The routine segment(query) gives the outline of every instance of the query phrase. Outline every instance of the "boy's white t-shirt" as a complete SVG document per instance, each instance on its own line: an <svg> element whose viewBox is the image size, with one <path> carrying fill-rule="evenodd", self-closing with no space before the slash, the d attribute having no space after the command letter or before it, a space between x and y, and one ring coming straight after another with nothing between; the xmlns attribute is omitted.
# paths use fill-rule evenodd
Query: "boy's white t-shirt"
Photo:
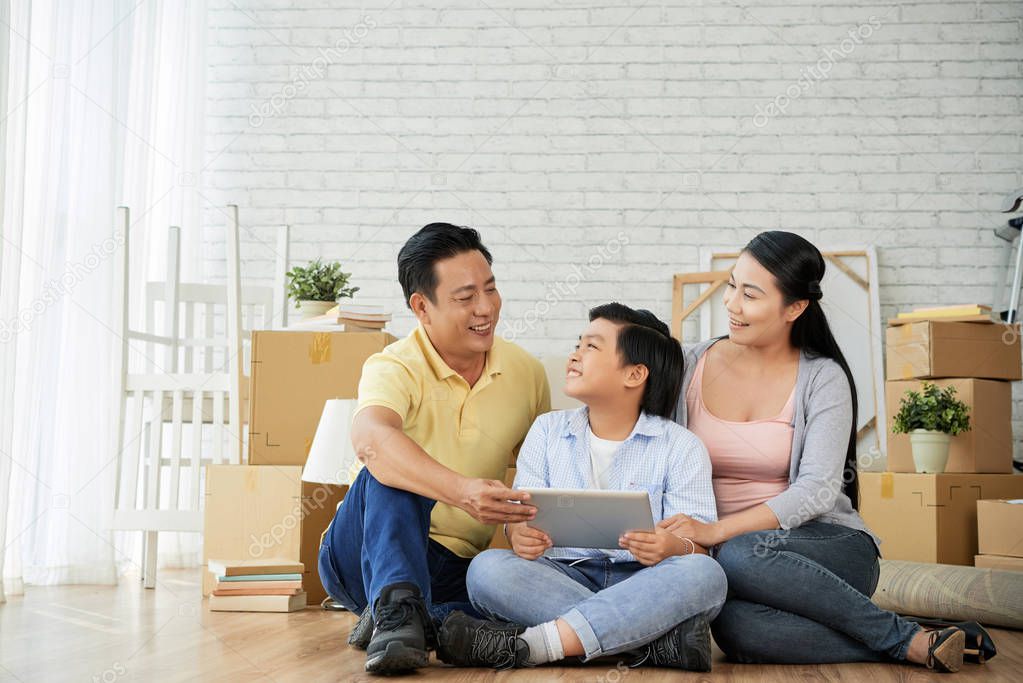
<svg viewBox="0 0 1023 683"><path fill-rule="evenodd" d="M602 439L594 435L591 428L587 425L587 435L590 447L591 475L591 486L600 489L607 489L613 458L619 447L623 444L624 440L617 441Z"/></svg>

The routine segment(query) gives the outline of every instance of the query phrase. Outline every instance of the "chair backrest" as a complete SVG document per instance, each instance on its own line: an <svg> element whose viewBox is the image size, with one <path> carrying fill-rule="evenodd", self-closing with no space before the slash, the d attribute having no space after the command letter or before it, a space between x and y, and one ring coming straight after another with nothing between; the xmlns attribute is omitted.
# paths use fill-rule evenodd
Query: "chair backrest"
<svg viewBox="0 0 1023 683"><path fill-rule="evenodd" d="M166 337L165 346L172 351L167 357L167 369L198 372L229 371L227 352L232 345L228 331L229 310L225 285L194 283L180 283L175 287L166 282L147 282L145 288L145 334ZM246 286L241 288L240 333L246 355L242 365L247 368L248 354L252 330L273 329L273 289L266 286ZM171 307L176 307L176 315L170 311Z"/></svg>
<svg viewBox="0 0 1023 683"><path fill-rule="evenodd" d="M151 281L145 284L145 299L143 333L163 338L164 368L169 371L199 372L230 371L231 356L227 351L235 346L231 329L235 323L240 331L243 375L250 362L252 330L279 329L286 323L286 296L283 283L287 256L279 257L273 285L240 285L239 266L236 258L228 258L227 284L183 283L179 281L180 229L172 226L169 231L167 276L165 281ZM237 229L229 225L226 237L228 251L237 251ZM229 296L234 283L238 283L239 309L229 304ZM281 228L279 234L286 246L288 231L286 226ZM147 352L156 344L155 340L147 343Z"/></svg>
<svg viewBox="0 0 1023 683"><path fill-rule="evenodd" d="M227 284L180 283L180 228L169 228L166 279L132 288L129 268L130 218L127 208L119 208L117 222L124 235L124 258L117 283L120 302L121 360L117 446L118 460L114 528L139 528L157 530L200 530L200 475L205 463L241 464L244 454L244 421L248 386L243 370L247 365L252 330L283 324L283 282L286 259L279 259L279 286L240 286L238 208L232 205L225 237L228 269ZM130 292L139 290L144 296L143 330L133 330L130 324ZM181 485L184 476L191 483L183 489ZM286 244L288 231L281 229Z"/></svg>

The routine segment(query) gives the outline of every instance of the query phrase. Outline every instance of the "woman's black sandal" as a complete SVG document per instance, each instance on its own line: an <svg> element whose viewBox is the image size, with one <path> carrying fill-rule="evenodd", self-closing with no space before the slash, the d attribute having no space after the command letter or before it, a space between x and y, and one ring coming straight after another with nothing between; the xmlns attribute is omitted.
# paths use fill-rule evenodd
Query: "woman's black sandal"
<svg viewBox="0 0 1023 683"><path fill-rule="evenodd" d="M964 632L966 637L966 642L964 650L964 660L969 662L982 664L996 656L997 652L994 642L989 633L979 623L970 621L959 622L910 617L905 617L909 620L913 621L928 629L942 629L950 627L958 628Z"/></svg>
<svg viewBox="0 0 1023 683"><path fill-rule="evenodd" d="M956 672L961 668L963 661L963 653L965 641L965 632L955 627L951 627L940 630L928 631L928 650L925 665L928 669L942 673L948 672L952 673Z"/></svg>

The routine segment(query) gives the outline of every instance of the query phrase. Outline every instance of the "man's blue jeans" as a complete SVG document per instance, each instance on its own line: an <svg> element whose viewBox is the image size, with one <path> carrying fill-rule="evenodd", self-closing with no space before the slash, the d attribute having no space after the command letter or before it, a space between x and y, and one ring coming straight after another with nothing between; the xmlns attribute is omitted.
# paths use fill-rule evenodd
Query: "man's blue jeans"
<svg viewBox="0 0 1023 683"><path fill-rule="evenodd" d="M635 649L655 639L686 619L702 613L709 621L716 616L725 599L727 589L725 575L718 563L706 555L690 555L670 557L648 568L636 562L614 563L604 558L593 558L580 562L542 557L534 561L520 558L511 551L491 549L479 554L470 565L468 584L471 600L480 611L496 618L531 627L561 617L573 628L584 647L586 660Z"/></svg>
<svg viewBox="0 0 1023 683"><path fill-rule="evenodd" d="M384 587L398 582L410 582L418 586L434 619L440 621L455 609L478 615L469 602L465 581L470 559L460 557L429 538L430 517L435 501L413 493L383 485L364 467L351 486L329 527L319 551L319 571L326 593L347 609L359 613L374 602Z"/></svg>
<svg viewBox="0 0 1023 683"><path fill-rule="evenodd" d="M828 663L905 660L909 642L921 627L877 606L869 599L878 584L879 568L876 546L866 533L839 525L811 521L795 529L752 532L738 536L721 545L717 557L728 578L729 597L712 627L715 641L731 660L748 663Z"/></svg>

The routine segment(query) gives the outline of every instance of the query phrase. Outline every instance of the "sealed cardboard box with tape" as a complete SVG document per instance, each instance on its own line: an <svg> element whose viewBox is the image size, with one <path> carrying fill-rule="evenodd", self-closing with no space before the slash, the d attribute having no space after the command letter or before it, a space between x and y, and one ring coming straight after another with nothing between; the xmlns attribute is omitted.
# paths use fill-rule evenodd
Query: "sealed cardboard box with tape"
<svg viewBox="0 0 1023 683"><path fill-rule="evenodd" d="M997 555L1023 558L1023 500L978 500L977 505L978 535L978 552L985 555Z"/></svg>
<svg viewBox="0 0 1023 683"><path fill-rule="evenodd" d="M936 379L932 382L941 388L955 386L957 398L965 403L969 409L971 430L951 438L949 457L945 472L1012 473L1011 384L1004 381L961 378L957 379ZM887 470L895 472L916 472L909 434L887 434ZM918 380L890 380L885 384L888 425L892 424L907 390L922 391L923 382Z"/></svg>
<svg viewBox="0 0 1023 683"><path fill-rule="evenodd" d="M1015 557L992 555L977 555L975 558L975 568L1007 571L1023 571L1023 558L1019 557Z"/></svg>
<svg viewBox="0 0 1023 683"><path fill-rule="evenodd" d="M256 559L269 557L300 561L304 564L303 586L310 604L319 603L326 596L318 572L318 554L320 537L329 524L347 488L300 481L302 468L297 466L279 466L211 465L207 467L204 524L203 567L211 557L226 560ZM214 578L204 567L203 576L203 597L213 590Z"/></svg>
<svg viewBox="0 0 1023 683"><path fill-rule="evenodd" d="M955 474L881 473L859 472L859 511L869 528L882 540L881 553L885 559L972 566L978 553L977 514L977 501L986 498L1015 498L1023 496L1023 477L1010 474Z"/></svg>
<svg viewBox="0 0 1023 683"><path fill-rule="evenodd" d="M890 327L886 329L887 380L966 377L1008 380L1023 379L1023 361L1021 357L1020 326L994 323L923 321L914 323Z"/></svg>
<svg viewBox="0 0 1023 683"><path fill-rule="evenodd" d="M372 355L394 342L396 338L385 332L324 332L281 330L277 331L254 331L252 341L249 459L251 465L304 465L326 400L334 398L356 399L363 363Z"/></svg>

